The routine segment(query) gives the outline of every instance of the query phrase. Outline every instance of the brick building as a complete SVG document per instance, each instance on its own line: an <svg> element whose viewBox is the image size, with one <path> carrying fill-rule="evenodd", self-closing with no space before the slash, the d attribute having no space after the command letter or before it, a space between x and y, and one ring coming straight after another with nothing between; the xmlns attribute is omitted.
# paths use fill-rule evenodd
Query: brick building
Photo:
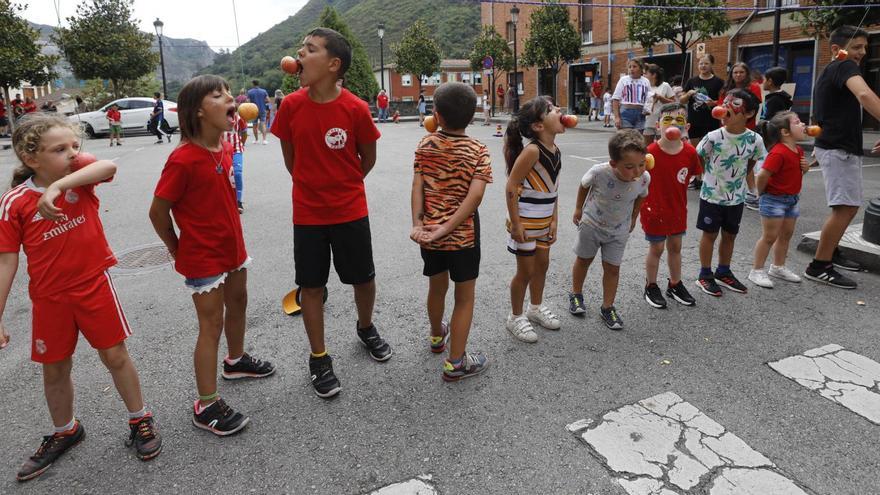
<svg viewBox="0 0 880 495"><path fill-rule="evenodd" d="M422 77L421 87L425 92L426 100L432 100L435 88L445 82L461 82L471 85L478 96L483 92L482 82L483 74L478 71L471 71L469 60L453 59L445 59L441 61L440 71L429 77ZM408 74L400 74L396 70L395 64L386 64L384 70L384 86L391 102L412 102L418 100L420 86L416 75ZM381 89L382 85L379 67L374 67L374 76Z"/></svg>
<svg viewBox="0 0 880 495"><path fill-rule="evenodd" d="M647 51L637 43L628 41L626 30L627 9L593 6L603 0L568 0L568 3L579 3L585 5L568 7L570 19L580 34L582 42L580 58L563 67L556 78L558 105L573 111L580 100L589 95L589 84L596 76L601 76L606 85L610 80L612 91L620 76L626 72L626 62L633 57L663 66L668 79L675 75L683 75L685 80L695 72L696 64L691 61L704 51L713 55L716 62L714 68L719 77L726 79L729 65L742 60L754 70L762 72L772 66L773 12L767 7L775 5L775 0L727 0L726 5L733 7L753 7L753 10L727 11L731 24L727 32L708 40L691 50L684 59L676 46L669 43L656 45ZM795 83L794 108L805 120L811 115L811 94L816 75L830 62L830 49L827 40L818 41L803 34L798 25L786 11L781 18L780 41L780 65L788 69L790 82ZM510 11L513 3L485 3L481 6L481 22L492 26L512 43L515 31L519 56L529 33L530 14L540 6L520 4L517 28L513 28ZM521 102L539 94L550 94L553 82L552 69L517 68ZM863 27L871 33L864 71L867 81L876 91L880 90L880 25ZM866 114L862 125L871 128L880 128L880 123ZM782 0L782 6L798 5L798 0ZM634 0L614 0L615 4L633 4ZM506 74L506 80L509 85L514 79L513 74Z"/></svg>

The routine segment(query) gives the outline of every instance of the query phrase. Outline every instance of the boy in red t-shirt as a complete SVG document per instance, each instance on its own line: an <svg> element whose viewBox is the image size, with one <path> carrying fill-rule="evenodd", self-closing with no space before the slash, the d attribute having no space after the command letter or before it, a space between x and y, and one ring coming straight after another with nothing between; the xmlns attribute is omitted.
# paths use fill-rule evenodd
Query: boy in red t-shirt
<svg viewBox="0 0 880 495"><path fill-rule="evenodd" d="M115 139L118 146L122 146L121 138L122 132L121 115L116 104L114 104L107 110L106 115L109 123L110 137L110 145L112 148L114 139Z"/></svg>
<svg viewBox="0 0 880 495"><path fill-rule="evenodd" d="M358 317L356 328L358 336L374 360L386 362L392 355L392 349L380 336L372 321L375 298L374 268L364 178L374 166L376 157L376 142L380 136L366 103L337 84L351 64L351 46L343 36L332 29L316 28L307 34L298 53L302 70L300 77L303 88L285 97L270 131L280 139L284 162L293 180L293 223L296 284L300 287L303 321L311 346L309 365L314 389L318 396L329 399L342 389L333 372L332 361L326 350L324 338L323 295L329 274L331 251L336 272L343 283L353 285Z"/></svg>
<svg viewBox="0 0 880 495"><path fill-rule="evenodd" d="M8 137L8 120L6 114L6 108L5 103L1 95L0 97L0 137Z"/></svg>
<svg viewBox="0 0 880 495"><path fill-rule="evenodd" d="M669 273L666 295L686 306L693 306L695 301L681 280L681 255L682 239L686 232L687 214L687 188L690 178L702 173L701 162L694 147L683 139L671 140L666 135L666 129L677 126L682 136L688 135L687 108L679 103L669 103L661 108L657 124L660 139L648 146L648 152L654 156L655 164L650 172L651 178L648 195L641 207L640 218L645 237L650 244L645 263L646 269L646 286L643 297L653 308L666 308L667 304L657 284L659 265L664 248L668 249L667 261Z"/></svg>

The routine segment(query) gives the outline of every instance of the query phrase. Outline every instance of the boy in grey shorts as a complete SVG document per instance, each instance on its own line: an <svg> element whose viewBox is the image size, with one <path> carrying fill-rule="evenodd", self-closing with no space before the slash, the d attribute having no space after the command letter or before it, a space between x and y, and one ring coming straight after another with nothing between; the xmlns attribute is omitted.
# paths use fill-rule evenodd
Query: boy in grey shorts
<svg viewBox="0 0 880 495"><path fill-rule="evenodd" d="M576 315L585 314L582 290L589 266L598 252L602 251L603 279L603 299L600 314L606 326L613 330L622 330L623 323L614 306L619 278L619 269L629 235L633 229L642 203L647 195L651 176L644 171L646 150L642 134L632 129L618 131L609 142L610 162L595 165L582 177L572 222L578 227L578 236L574 248L576 257L572 271L572 290L569 296L570 312Z"/></svg>

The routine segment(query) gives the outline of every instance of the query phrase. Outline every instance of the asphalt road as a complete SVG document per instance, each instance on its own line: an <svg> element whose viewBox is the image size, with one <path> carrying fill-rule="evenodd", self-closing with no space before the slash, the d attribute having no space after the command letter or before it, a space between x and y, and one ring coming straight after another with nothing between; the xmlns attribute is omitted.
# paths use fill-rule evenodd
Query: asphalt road
<svg viewBox="0 0 880 495"><path fill-rule="evenodd" d="M336 400L325 401L312 394L307 371L308 348L300 318L283 315L279 301L293 285L290 185L275 138L266 146L249 144L245 158L245 237L254 262L249 272L249 353L277 364L277 375L254 383L221 383L220 392L231 405L251 415L252 423L241 435L223 439L193 428L190 419L194 390L191 355L197 330L191 299L181 277L169 269L114 278L134 334L127 343L140 373L145 399L156 415L165 441L162 456L144 464L122 445L128 433L123 406L96 354L82 341L75 359L76 408L89 436L40 478L21 486L14 481L15 472L51 426L43 398L40 368L29 360L29 313L24 266L19 270L3 319L12 336L11 346L0 353L0 493L192 493L215 492L359 494L421 475L430 475L439 493L518 493L624 494L602 462L566 430L566 425L664 392L673 391L772 461L799 485L821 494L880 494L877 425L779 375L764 363L834 343L879 362L880 276L864 273L853 275L861 285L854 291L842 291L808 282L765 290L749 284L749 294L710 299L691 285L698 270L696 228L691 228L684 242L684 273L699 303L693 308L652 309L642 300L646 244L638 226L627 247L616 305L627 326L623 332L610 332L599 322L600 272L591 269L585 288L589 312L584 320L566 313L575 228L569 222L579 179L589 166L605 158L609 133L571 131L556 140L563 153L559 239L552 251L545 301L564 319L561 332L540 331L537 345L515 342L502 326L509 309L507 286L516 264L505 248L504 164L494 128L474 126L471 134L488 144L494 158L494 178L480 207L483 257L470 348L487 352L493 364L484 376L451 385L440 380L441 357L429 353L424 299L427 288L417 247L409 240L411 164L414 147L424 132L413 123L383 125L377 165L367 180L378 288L375 322L396 353L388 363L373 363L354 335L355 315L351 292L332 275L326 309L328 345L344 390ZM153 145L151 137L133 137L122 147L107 148L107 139L86 141L84 149L120 164L115 181L99 187L104 227L116 252L158 241L146 216L152 192L171 145ZM811 258L793 249L800 234L819 229L826 213L821 173L806 175L796 236L788 265L801 272ZM746 212L734 254L733 270L745 280L760 225L756 212ZM864 168L865 197L880 196L880 166ZM6 181L15 160L10 151L0 153L0 176ZM688 226L696 225L697 196L690 192Z"/></svg>

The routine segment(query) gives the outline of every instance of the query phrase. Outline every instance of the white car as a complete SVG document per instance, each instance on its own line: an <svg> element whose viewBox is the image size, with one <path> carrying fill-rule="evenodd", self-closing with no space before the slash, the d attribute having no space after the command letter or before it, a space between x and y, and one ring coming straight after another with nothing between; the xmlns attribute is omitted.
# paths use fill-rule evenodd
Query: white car
<svg viewBox="0 0 880 495"><path fill-rule="evenodd" d="M78 123L89 137L94 137L98 135L109 134L109 122L105 114L113 104L117 105L120 113L124 132L139 131L145 131L152 112L155 100L147 97L130 97L116 100L95 111L72 115L68 117L71 122ZM169 133L177 129L179 125L176 103L168 100L163 100L164 106L164 120L162 128Z"/></svg>

